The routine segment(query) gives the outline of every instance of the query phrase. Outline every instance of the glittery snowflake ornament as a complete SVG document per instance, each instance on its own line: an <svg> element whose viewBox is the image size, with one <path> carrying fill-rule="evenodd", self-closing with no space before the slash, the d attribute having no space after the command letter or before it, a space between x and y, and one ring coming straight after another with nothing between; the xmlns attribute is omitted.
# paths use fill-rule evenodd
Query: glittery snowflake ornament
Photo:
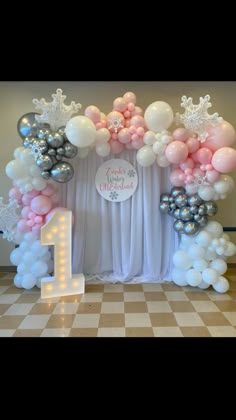
<svg viewBox="0 0 236 420"><path fill-rule="evenodd" d="M4 198L0 197L0 229L3 233L3 238L9 240L7 241L12 241L14 237L15 232L14 228L21 217L20 216L17 212L18 210L19 212L19 206L16 200L12 200L7 204L3 204L3 199Z"/></svg>
<svg viewBox="0 0 236 420"><path fill-rule="evenodd" d="M219 116L218 112L211 115L209 115L207 111L208 108L212 107L212 104L208 101L210 101L210 95L206 95L203 99L203 96L198 99L200 100L199 104L195 105L191 102L193 101L191 97L187 98L188 97L184 96L180 99L182 99L181 107L185 108L184 114L176 113L176 124L183 124L187 130L188 130L192 133L198 134L200 142L204 142L208 136L206 132L207 127L216 125L222 122L223 118Z"/></svg>
<svg viewBox="0 0 236 420"><path fill-rule="evenodd" d="M108 130L109 129L113 129L117 134L118 130L124 128L124 126L122 124L122 119L111 119L107 121L109 122Z"/></svg>
<svg viewBox="0 0 236 420"><path fill-rule="evenodd" d="M56 89L56 94L52 94L53 102L47 103L43 97L39 100L35 99L32 101L35 106L36 110L41 110L44 112L40 115L36 115L35 118L37 122L43 124L48 123L52 130L56 130L60 127L66 126L67 122L71 119L71 115L78 112L82 106L79 102L76 104L73 100L70 105L65 105L64 102L67 96L62 94L64 92L60 89Z"/></svg>

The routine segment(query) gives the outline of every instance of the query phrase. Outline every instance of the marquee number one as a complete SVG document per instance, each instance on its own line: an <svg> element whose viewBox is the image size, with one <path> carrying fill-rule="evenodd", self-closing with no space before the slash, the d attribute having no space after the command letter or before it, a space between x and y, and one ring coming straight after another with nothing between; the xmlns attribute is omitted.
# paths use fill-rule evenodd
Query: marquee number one
<svg viewBox="0 0 236 420"><path fill-rule="evenodd" d="M41 229L41 245L54 245L54 277L44 277L41 281L41 298L47 298L79 294L83 294L85 290L85 279L83 274L76 274L72 275L71 262L72 227L72 211L61 211L57 210L50 220Z"/></svg>

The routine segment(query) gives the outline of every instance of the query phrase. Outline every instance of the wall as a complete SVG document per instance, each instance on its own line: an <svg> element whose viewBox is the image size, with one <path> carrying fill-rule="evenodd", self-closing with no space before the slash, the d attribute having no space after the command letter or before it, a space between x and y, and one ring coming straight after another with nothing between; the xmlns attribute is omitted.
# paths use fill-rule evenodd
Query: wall
<svg viewBox="0 0 236 420"><path fill-rule="evenodd" d="M0 82L0 140L1 144L0 163L0 194L6 202L12 184L5 174L5 166L13 157L14 150L22 144L16 128L18 119L25 113L35 111L32 101L33 97L39 99L43 97L48 101L52 100L51 95L60 87L67 96L66 103L70 103L73 100L82 104L81 115L88 105L96 105L105 113L111 112L113 100L118 96L122 96L127 91L134 91L137 96L137 105L144 109L154 101L161 100L168 102L175 112L183 113L180 104L182 95L192 96L196 104L200 96L210 94L213 105L211 113L216 112L236 128L236 82ZM218 201L219 211L215 219L225 226L236 226L236 188L226 200ZM13 246L5 240L0 239L0 266L10 265L9 254ZM236 233L230 233L232 239L236 244ZM236 262L236 257L231 257L228 262ZM232 176L236 183L236 171Z"/></svg>

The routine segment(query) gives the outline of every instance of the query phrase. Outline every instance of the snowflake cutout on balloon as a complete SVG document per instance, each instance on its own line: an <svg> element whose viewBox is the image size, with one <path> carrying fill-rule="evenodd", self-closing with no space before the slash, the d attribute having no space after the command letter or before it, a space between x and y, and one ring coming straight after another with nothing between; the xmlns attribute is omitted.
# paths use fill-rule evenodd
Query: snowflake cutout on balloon
<svg viewBox="0 0 236 420"><path fill-rule="evenodd" d="M112 120L108 120L109 124L108 129L112 129L117 133L119 129L124 128L124 126L122 124L122 119L110 119Z"/></svg>
<svg viewBox="0 0 236 420"><path fill-rule="evenodd" d="M61 94L64 92L60 89L56 89L56 94L52 94L53 102L47 103L43 97L39 100L35 99L32 101L35 106L36 110L41 110L44 112L40 115L36 115L35 118L38 123L48 123L52 130L57 130L59 127L66 126L67 122L71 119L71 115L78 112L82 105L79 103L76 104L73 100L70 105L65 105L64 102L67 96Z"/></svg>
<svg viewBox="0 0 236 420"><path fill-rule="evenodd" d="M30 144L31 154L32 155L34 156L35 161L40 158L42 157L42 151L39 145L35 144L31 145Z"/></svg>
<svg viewBox="0 0 236 420"><path fill-rule="evenodd" d="M3 204L3 199L4 198L0 197L0 229L3 233L3 238L8 240L9 241L13 241L14 236L15 232L14 228L17 223L21 217L17 212L19 208L19 206L16 200L12 200L7 204Z"/></svg>
<svg viewBox="0 0 236 420"><path fill-rule="evenodd" d="M118 196L118 193L114 191L112 192L111 192L109 196L111 199L112 200L117 200Z"/></svg>
<svg viewBox="0 0 236 420"><path fill-rule="evenodd" d="M194 180L192 184L199 187L203 186L207 186L211 184L208 181L206 176L195 175L194 178Z"/></svg>
<svg viewBox="0 0 236 420"><path fill-rule="evenodd" d="M128 170L127 174L131 179L131 177L135 177L135 173L136 174L134 170L133 169L129 169L131 170Z"/></svg>
<svg viewBox="0 0 236 420"><path fill-rule="evenodd" d="M193 101L191 97L187 98L188 97L184 96L180 99L182 99L181 107L185 108L184 114L176 113L176 124L183 124L187 130L188 130L192 133L198 134L200 142L204 142L208 135L206 132L206 128L210 126L214 126L223 121L223 118L219 116L218 112L211 115L209 115L207 111L208 108L212 107L212 104L208 101L210 101L210 95L206 95L204 98L200 96L200 100L199 104L195 105L191 102Z"/></svg>

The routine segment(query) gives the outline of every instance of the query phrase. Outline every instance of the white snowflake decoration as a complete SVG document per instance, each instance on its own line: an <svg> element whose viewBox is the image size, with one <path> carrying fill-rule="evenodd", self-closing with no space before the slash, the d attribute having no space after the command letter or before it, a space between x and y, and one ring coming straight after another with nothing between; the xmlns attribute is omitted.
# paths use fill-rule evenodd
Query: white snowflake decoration
<svg viewBox="0 0 236 420"><path fill-rule="evenodd" d="M77 113L82 106L79 102L76 104L73 100L70 105L65 105L64 102L67 96L61 94L64 92L60 89L56 89L56 94L52 94L53 102L47 103L43 97L39 100L35 99L32 101L35 106L36 110L41 110L44 112L40 115L36 115L35 118L38 123L48 123L52 130L56 130L60 127L66 126L67 123L70 119L72 114Z"/></svg>
<svg viewBox="0 0 236 420"><path fill-rule="evenodd" d="M4 198L0 197L0 229L3 233L3 238L9 240L7 241L12 241L14 237L15 232L14 228L17 223L21 217L17 213L17 209L19 209L19 206L16 200L12 200L7 204L3 204L3 199Z"/></svg>
<svg viewBox="0 0 236 420"><path fill-rule="evenodd" d="M185 108L184 114L176 113L176 124L183 124L187 130L188 130L192 133L195 133L199 135L199 141L204 142L208 135L206 132L206 128L210 126L214 126L223 121L223 118L219 116L218 112L211 115L209 115L207 111L208 108L212 107L212 104L208 101L210 101L210 95L206 95L204 98L200 96L200 100L199 104L195 105L192 102L192 98L184 96L180 99L182 99L181 107Z"/></svg>
<svg viewBox="0 0 236 420"><path fill-rule="evenodd" d="M204 186L208 186L211 184L208 181L206 176L195 175L194 178L193 182L192 184L198 187Z"/></svg>
<svg viewBox="0 0 236 420"><path fill-rule="evenodd" d="M110 119L112 120L108 120L109 124L108 129L113 129L115 132L116 133L119 131L117 130L125 127L122 124L122 119Z"/></svg>
<svg viewBox="0 0 236 420"><path fill-rule="evenodd" d="M40 146L36 144L32 144L34 145L30 145L31 153L31 154L34 158L36 160L42 157L42 152Z"/></svg>

